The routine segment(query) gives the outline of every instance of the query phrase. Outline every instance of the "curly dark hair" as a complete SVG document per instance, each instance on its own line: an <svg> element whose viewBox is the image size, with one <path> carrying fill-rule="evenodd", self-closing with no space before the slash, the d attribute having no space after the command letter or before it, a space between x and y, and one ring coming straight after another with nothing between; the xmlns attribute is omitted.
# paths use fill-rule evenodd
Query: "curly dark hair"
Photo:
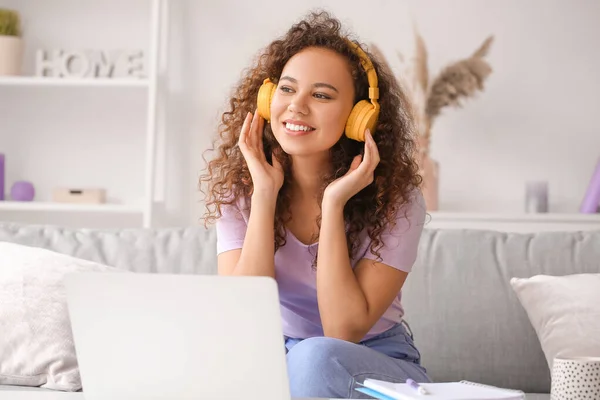
<svg viewBox="0 0 600 400"><path fill-rule="evenodd" d="M204 216L205 224L213 222L221 216L221 206L235 203L240 196L250 199L252 191L252 181L246 162L237 145L242 125L248 112L254 112L257 106L257 94L264 79L268 77L277 82L285 65L292 56L309 46L331 49L347 58L355 84L356 102L363 99L368 100L368 80L358 57L346 41L351 37L344 33L340 22L326 11L312 11L302 20L291 27L284 36L268 45L259 55L253 67L245 70L229 102L230 110L223 113L217 139L218 145L216 156L207 165L207 173L201 176L199 184L201 192L204 183L208 183L208 192L205 201L207 211ZM372 61L378 76L381 108L377 126L372 134L380 154L380 161L374 173L374 181L348 201L344 209L344 217L348 225L347 237L349 256L353 256L359 244L359 235L365 228L371 241L370 251L379 259L382 245L381 234L385 228L395 223L399 209L411 200L411 192L420 186L422 181L414 156L415 146L412 112L407 98L392 75L371 53L365 51ZM290 156L285 153L276 140L269 124L265 124L263 135L264 154L269 155L273 152L284 168L284 183L278 195L275 216L275 250L285 245L285 224L290 221L291 187L292 177ZM327 185L347 172L354 157L363 152L364 144L343 136L330 150L332 169L323 174L321 196Z"/></svg>

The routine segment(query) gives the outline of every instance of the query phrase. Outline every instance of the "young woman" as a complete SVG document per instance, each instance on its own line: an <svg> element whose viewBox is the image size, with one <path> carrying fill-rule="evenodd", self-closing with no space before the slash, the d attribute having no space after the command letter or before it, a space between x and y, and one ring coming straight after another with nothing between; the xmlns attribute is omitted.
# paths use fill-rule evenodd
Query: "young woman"
<svg viewBox="0 0 600 400"><path fill-rule="evenodd" d="M208 183L207 221L216 221L218 238L218 270L221 275L257 275L274 277L278 283L291 392L294 397L356 398L362 395L353 389L367 377L403 383L408 377L421 382L429 381L410 333L402 319L401 290L415 260L425 215L425 206L419 187L421 180L413 158L414 142L408 102L390 74L342 32L340 22L325 12L311 14L291 28L284 36L268 45L253 67L246 72L230 101L231 109L223 114L217 156L210 161L201 182Z"/></svg>

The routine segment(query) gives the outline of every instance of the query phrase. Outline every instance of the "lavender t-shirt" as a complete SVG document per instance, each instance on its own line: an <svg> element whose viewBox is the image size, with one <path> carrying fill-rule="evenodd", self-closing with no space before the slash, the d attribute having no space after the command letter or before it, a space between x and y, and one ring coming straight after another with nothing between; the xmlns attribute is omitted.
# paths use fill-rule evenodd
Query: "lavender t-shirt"
<svg viewBox="0 0 600 400"><path fill-rule="evenodd" d="M316 285L316 270L312 268L318 244L305 245L286 229L286 244L275 253L275 274L279 290L280 304L284 335L293 338L306 338L324 335L318 308ZM416 259L419 240L422 232L425 216L425 205L421 192L415 189L411 197L411 202L401 208L397 215L397 223L393 230L384 230L382 236L384 246L379 250L380 260L368 250L371 242L365 229L361 234L359 247L351 261L353 269L362 258L375 260L409 273ZM222 217L217 220L217 254L243 247L250 212L246 201L240 200L234 205L222 207ZM401 291L393 302L364 338L368 339L390 328L401 320L404 312L401 302Z"/></svg>

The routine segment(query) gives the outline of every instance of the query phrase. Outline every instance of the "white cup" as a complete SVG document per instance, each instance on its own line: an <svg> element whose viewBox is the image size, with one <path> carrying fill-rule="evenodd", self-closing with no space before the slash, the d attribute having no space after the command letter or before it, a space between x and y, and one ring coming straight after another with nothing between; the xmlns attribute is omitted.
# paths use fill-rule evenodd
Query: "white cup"
<svg viewBox="0 0 600 400"><path fill-rule="evenodd" d="M551 400L565 400L569 399L596 400L600 399L600 357L575 357L571 358L554 358L551 377Z"/></svg>

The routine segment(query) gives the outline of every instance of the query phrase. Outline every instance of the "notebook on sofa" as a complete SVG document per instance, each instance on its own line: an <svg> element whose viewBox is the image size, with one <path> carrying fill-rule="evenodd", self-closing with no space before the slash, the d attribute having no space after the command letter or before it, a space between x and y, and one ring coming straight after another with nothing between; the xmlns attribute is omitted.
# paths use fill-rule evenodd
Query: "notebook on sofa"
<svg viewBox="0 0 600 400"><path fill-rule="evenodd" d="M379 380L367 379L361 384L365 387L359 387L356 390L378 399L383 400L411 400L415 399L426 400L520 400L525 399L525 394L521 391L500 388L467 381L440 383L423 383L419 384L427 391L427 394L420 394L412 387L404 383L393 383Z"/></svg>

